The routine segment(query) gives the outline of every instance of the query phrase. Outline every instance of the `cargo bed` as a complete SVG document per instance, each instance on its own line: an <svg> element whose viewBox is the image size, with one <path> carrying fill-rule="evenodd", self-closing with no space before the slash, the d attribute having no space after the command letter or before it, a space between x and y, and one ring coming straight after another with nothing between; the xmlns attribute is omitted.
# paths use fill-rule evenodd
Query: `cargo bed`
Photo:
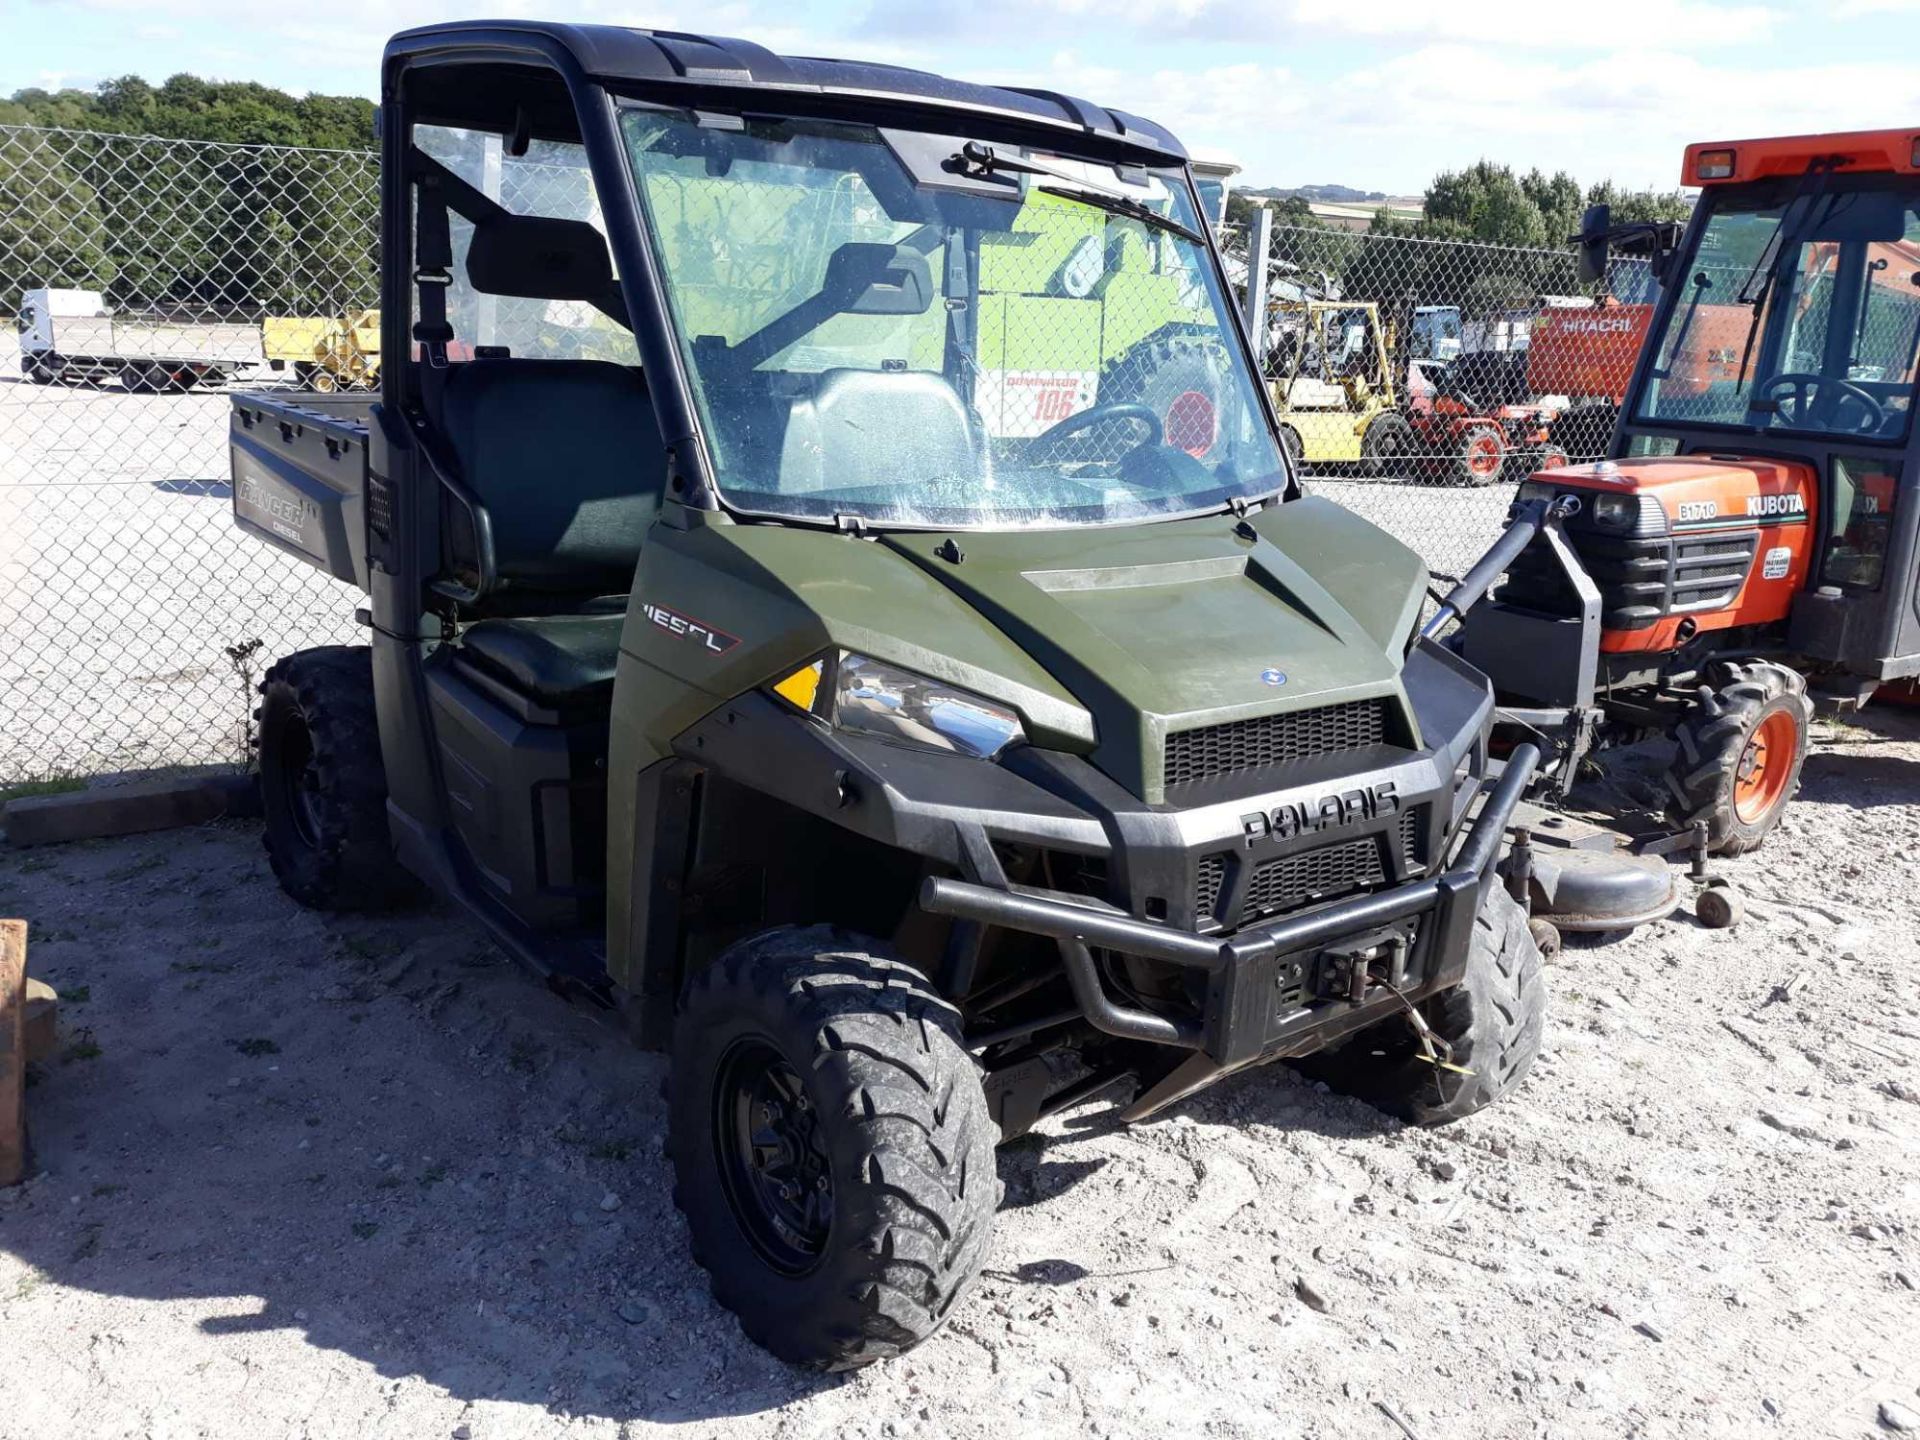
<svg viewBox="0 0 1920 1440"><path fill-rule="evenodd" d="M375 399L364 395L275 394L244 392L232 395L229 444L234 518L239 527L338 579L367 589L365 500L367 485L368 428Z"/></svg>

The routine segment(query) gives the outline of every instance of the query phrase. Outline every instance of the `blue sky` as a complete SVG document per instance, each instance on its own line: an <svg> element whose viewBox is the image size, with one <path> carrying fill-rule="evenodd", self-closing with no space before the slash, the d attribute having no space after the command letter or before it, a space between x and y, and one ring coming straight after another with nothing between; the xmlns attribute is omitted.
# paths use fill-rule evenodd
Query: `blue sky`
<svg viewBox="0 0 1920 1440"><path fill-rule="evenodd" d="M156 80L177 71L266 82L293 91L372 94L381 43L390 30L433 20L506 13L736 34L788 52L870 57L991 81L1047 85L1156 118L1193 146L1231 151L1254 184L1342 183L1397 192L1418 191L1435 171L1489 158L1635 183L1675 184L1682 146L1692 140L1920 123L1920 0L1606 0L1592 4L1531 0L918 0L671 0L637 9L621 0L527 0L495 10L441 0L354 0L266 5L243 0L0 0L0 91L139 73Z"/></svg>

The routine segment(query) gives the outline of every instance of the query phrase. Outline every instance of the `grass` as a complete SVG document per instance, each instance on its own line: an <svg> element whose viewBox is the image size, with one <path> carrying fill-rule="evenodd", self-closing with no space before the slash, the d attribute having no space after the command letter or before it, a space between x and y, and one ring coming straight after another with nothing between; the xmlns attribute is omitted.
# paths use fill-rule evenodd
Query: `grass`
<svg viewBox="0 0 1920 1440"><path fill-rule="evenodd" d="M434 1185L444 1182L447 1177L447 1166L441 1164L432 1166L421 1175L419 1182L422 1189L430 1188Z"/></svg>
<svg viewBox="0 0 1920 1440"><path fill-rule="evenodd" d="M62 1054L61 1059L62 1063L70 1063L98 1058L103 1052L101 1047L93 1040L92 1030L83 1028Z"/></svg>
<svg viewBox="0 0 1920 1440"><path fill-rule="evenodd" d="M183 974L211 973L216 974L230 973L237 967L231 963L172 961L169 967L172 972Z"/></svg>
<svg viewBox="0 0 1920 1440"><path fill-rule="evenodd" d="M86 1004L90 999L90 985L85 985L76 986L56 989L56 993L60 1001L71 1004Z"/></svg>
<svg viewBox="0 0 1920 1440"><path fill-rule="evenodd" d="M260 1037L252 1037L234 1042L235 1047L243 1056L258 1057L280 1053L280 1047L271 1039Z"/></svg>
<svg viewBox="0 0 1920 1440"><path fill-rule="evenodd" d="M508 1063L510 1068L524 1074L536 1073L542 1056L542 1050L538 1042L523 1036L514 1039L509 1046Z"/></svg>
<svg viewBox="0 0 1920 1440"><path fill-rule="evenodd" d="M637 1142L630 1138L616 1138L595 1143L588 1148L589 1158L619 1162L626 1162L631 1157L637 1147Z"/></svg>
<svg viewBox="0 0 1920 1440"><path fill-rule="evenodd" d="M115 1183L103 1183L93 1186L92 1195L96 1198L105 1198L122 1192L126 1188L123 1184Z"/></svg>
<svg viewBox="0 0 1920 1440"><path fill-rule="evenodd" d="M56 772L42 779L17 782L0 787L0 813L4 813L7 804L14 800L81 791L86 788L87 782L76 775Z"/></svg>
<svg viewBox="0 0 1920 1440"><path fill-rule="evenodd" d="M378 1223L370 1221L359 1221L352 1224L351 1229L356 1238L363 1240L369 1240L378 1233L380 1227Z"/></svg>

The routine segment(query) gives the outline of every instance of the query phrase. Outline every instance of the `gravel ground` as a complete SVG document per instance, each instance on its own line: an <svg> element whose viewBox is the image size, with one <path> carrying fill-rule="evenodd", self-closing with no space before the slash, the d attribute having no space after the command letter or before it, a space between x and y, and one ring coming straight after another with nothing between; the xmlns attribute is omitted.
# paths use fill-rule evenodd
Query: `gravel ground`
<svg viewBox="0 0 1920 1440"><path fill-rule="evenodd" d="M115 387L41 387L20 380L13 336L0 334L0 737L0 784L62 772L103 773L242 760L250 702L243 670L305 646L354 641L355 591L240 533L232 523L226 442L230 404L226 394L131 395ZM1313 489L1361 512L1421 550L1437 570L1459 574L1492 542L1511 497L1511 486L1464 492L1385 481L1315 480ZM258 641L256 659L227 653Z"/></svg>
<svg viewBox="0 0 1920 1440"><path fill-rule="evenodd" d="M837 1380L793 1373L745 1342L689 1261L661 1159L660 1061L512 969L464 921L429 911L382 923L302 913L276 891L247 824L0 856L0 912L30 918L34 968L65 991L63 1050L29 1092L40 1175L0 1200L0 1435L15 1437L367 1437L1027 1435L1337 1437L1865 1437L1920 1409L1920 944L1920 714L1870 711L1860 726L1824 731L1801 799L1763 853L1725 864L1751 902L1741 928L1711 933L1680 917L1608 946L1571 949L1553 971L1547 1052L1516 1099L1445 1132L1414 1132L1276 1067L1231 1079L1156 1124L1125 1130L1097 1103L1000 1152L1007 1199L987 1276L943 1333L905 1359Z"/></svg>

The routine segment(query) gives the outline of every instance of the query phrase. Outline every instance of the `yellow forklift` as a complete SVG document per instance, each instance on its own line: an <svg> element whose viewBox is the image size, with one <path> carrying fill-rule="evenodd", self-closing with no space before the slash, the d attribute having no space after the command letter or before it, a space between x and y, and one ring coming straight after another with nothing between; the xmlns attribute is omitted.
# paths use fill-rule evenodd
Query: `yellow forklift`
<svg viewBox="0 0 1920 1440"><path fill-rule="evenodd" d="M1305 298L1274 300L1268 306L1266 373L1283 440L1296 466L1360 465L1370 475L1392 475L1403 469L1416 444L1412 429L1399 411L1387 336L1376 303Z"/></svg>

